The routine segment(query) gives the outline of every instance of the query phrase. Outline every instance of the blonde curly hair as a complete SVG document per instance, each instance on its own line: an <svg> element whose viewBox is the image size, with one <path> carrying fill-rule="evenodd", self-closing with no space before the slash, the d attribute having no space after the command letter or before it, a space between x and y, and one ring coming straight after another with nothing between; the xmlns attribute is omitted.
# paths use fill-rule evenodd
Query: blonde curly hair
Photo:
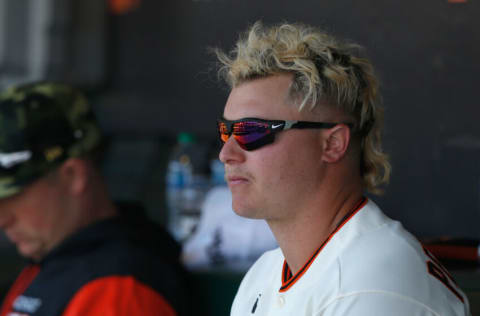
<svg viewBox="0 0 480 316"><path fill-rule="evenodd" d="M371 193L382 194L381 185L388 183L391 171L391 166L381 146L381 133L383 121L383 109L379 101L378 83L372 66L369 60L358 56L361 47L355 44L341 42L317 28L301 24L284 23L267 27L259 21L252 25L246 33L242 34L234 49L227 54L216 48L215 52L220 62L219 73L233 89L244 82L267 76L289 73L294 75L290 92L292 96L300 96L299 112L308 106L311 110L321 103L332 104L341 109L354 120L353 134L359 135L361 147L361 172L365 188Z"/></svg>

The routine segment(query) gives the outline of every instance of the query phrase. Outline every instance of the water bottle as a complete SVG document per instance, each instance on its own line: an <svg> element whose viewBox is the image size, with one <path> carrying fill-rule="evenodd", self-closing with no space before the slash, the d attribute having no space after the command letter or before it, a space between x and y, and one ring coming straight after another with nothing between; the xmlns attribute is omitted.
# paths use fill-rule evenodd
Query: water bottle
<svg viewBox="0 0 480 316"><path fill-rule="evenodd" d="M196 142L192 134L185 133L180 133L177 138L177 144L173 150L167 167L166 186L168 213L168 229L177 241L183 242L191 236L195 229L200 219L200 209L206 190L206 178L198 166L201 165L205 151L201 145Z"/></svg>

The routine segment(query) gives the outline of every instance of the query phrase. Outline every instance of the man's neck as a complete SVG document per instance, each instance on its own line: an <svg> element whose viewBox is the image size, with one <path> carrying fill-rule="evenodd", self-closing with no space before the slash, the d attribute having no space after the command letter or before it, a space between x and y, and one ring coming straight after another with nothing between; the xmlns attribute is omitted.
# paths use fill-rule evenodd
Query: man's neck
<svg viewBox="0 0 480 316"><path fill-rule="evenodd" d="M335 230L345 216L352 212L362 198L362 191L357 192L359 193L351 194L343 198L329 199L318 200L317 204L305 210L298 210L299 216L285 221L267 221L282 251L288 265L293 274L299 271L312 255Z"/></svg>

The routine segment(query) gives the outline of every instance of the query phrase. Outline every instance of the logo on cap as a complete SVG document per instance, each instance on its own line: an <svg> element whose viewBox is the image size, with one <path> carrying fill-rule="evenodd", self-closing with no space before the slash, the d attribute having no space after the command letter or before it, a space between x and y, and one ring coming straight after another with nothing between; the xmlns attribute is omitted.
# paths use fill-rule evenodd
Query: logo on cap
<svg viewBox="0 0 480 316"><path fill-rule="evenodd" d="M1 153L0 151L0 165L4 168L10 168L16 165L24 162L29 160L30 159L32 155L31 151L26 150L28 151L23 151L8 153Z"/></svg>

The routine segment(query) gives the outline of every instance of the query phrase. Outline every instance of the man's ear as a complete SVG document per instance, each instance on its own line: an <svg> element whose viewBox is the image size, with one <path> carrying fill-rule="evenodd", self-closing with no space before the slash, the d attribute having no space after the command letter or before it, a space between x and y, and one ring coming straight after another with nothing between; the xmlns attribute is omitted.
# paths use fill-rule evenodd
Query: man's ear
<svg viewBox="0 0 480 316"><path fill-rule="evenodd" d="M78 195L84 192L87 186L88 178L88 164L85 160L78 158L69 158L59 167L58 171L58 175L63 186L70 194L74 195Z"/></svg>
<svg viewBox="0 0 480 316"><path fill-rule="evenodd" d="M350 129L347 125L343 124L339 124L328 130L323 134L326 138L323 139L323 146L324 150L322 156L322 160L329 163L334 163L340 161L345 155L349 146L351 137Z"/></svg>

